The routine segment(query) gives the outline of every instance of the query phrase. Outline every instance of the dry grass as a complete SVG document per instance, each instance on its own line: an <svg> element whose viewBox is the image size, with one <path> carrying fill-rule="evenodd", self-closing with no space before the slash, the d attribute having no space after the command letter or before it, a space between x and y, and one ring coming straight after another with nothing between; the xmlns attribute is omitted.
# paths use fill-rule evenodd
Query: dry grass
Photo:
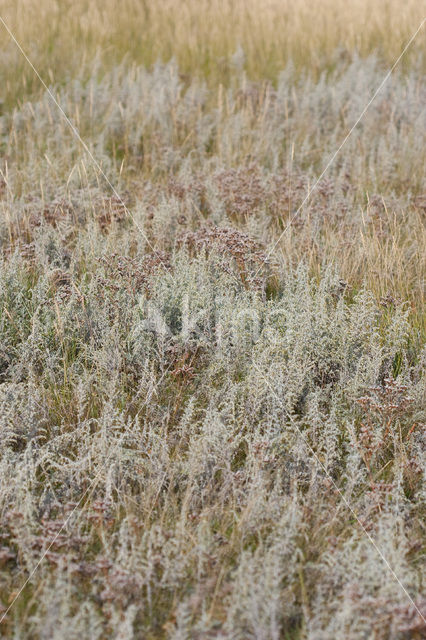
<svg viewBox="0 0 426 640"><path fill-rule="evenodd" d="M339 60L358 51L362 57L376 51L390 65L424 18L423 6L416 0L377 0L373 3L363 0L301 0L296 3L286 0L232 0L163 0L156 2L141 0L121 0L119 7L114 0L76 0L72 2L61 0L43 0L36 2L29 0L6 1L2 2L2 15L20 42L25 43L37 69L53 82L61 83L80 72L82 66L87 77L93 73L93 58L101 72L105 72L126 56L128 62L150 66L159 59L167 61L174 56L182 73L205 78L211 83L229 84L241 63L240 49L244 52L245 68L250 78L256 80L274 79L290 60L299 69L308 68L317 74L324 68L333 68ZM6 100L11 100L39 89L38 83L14 47L5 41L2 65L6 70ZM422 49L421 42L416 41L403 63L405 67Z"/></svg>
<svg viewBox="0 0 426 640"><path fill-rule="evenodd" d="M406 640L424 637L425 395L425 128L424 38L420 36L298 215L294 214L421 19L421 2L261 2L192 1L52 2L2 3L2 13L121 196L112 192L10 41L1 40L2 106L0 134L0 618L28 576L30 581L0 624L1 637L30 638L285 640ZM371 536L409 592L416 609L387 570L365 533ZM360 522L345 507L336 487L344 494Z"/></svg>

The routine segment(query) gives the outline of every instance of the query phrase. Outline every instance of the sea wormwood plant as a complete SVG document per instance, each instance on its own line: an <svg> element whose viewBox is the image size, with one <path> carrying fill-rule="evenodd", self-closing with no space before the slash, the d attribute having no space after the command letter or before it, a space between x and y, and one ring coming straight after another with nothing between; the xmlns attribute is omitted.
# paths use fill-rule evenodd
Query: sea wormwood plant
<svg viewBox="0 0 426 640"><path fill-rule="evenodd" d="M111 193L46 93L37 89L6 43L5 100L0 119L0 633L3 637L72 639L77 637L238 639L421 638L424 634L425 398L424 251L424 61L416 48L395 71L314 191L316 179L384 77L383 59L396 52L418 15L418 3L377 15L356 35L361 52L333 48L339 33L355 37L355 22L342 18L327 45L320 33L321 15L328 26L331 14L299 3L275 24L276 3L255 14L266 31L247 28L254 4L221 7L222 34L206 19L209 31L200 54L191 19L200 26L200 3L179 7L180 32L165 46L171 23L161 2L120 12L117 25L126 24L126 50L143 37L168 53L177 46L177 60L145 66L151 47L140 47L119 64L112 52L120 32L109 33L116 7L104 2L100 20L96 3L77 2L51 15L30 53L46 79L53 68L52 90L120 195ZM24 36L47 14L47 3L39 2L34 20L22 20L17 27ZM79 55L105 39L109 42L77 72L73 66ZM296 16L312 27L309 38L288 26ZM236 28L248 50L230 49ZM295 58L291 63L277 47L285 39ZM401 588L376 550L380 549L412 600ZM363 2L344 9L361 19ZM75 30L84 10L78 33L85 45L75 50ZM16 2L7 15L17 15L22 6ZM380 37L386 52L370 46ZM55 66L49 57L39 58L55 48ZM136 29L143 22L158 30ZM390 24L393 37L381 37Z"/></svg>

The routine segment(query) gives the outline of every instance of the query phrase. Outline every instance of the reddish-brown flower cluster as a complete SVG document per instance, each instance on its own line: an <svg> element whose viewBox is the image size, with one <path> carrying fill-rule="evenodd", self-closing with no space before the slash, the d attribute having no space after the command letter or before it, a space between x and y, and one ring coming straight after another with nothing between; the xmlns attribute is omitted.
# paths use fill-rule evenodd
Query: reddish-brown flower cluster
<svg viewBox="0 0 426 640"><path fill-rule="evenodd" d="M98 283L103 287L118 291L124 287L129 293L133 295L143 290L147 293L150 292L152 276L162 270L171 270L170 257L164 252L160 251L156 251L145 256L141 259L124 256L120 256L114 253L107 258L101 259L106 268L108 278L104 278L97 276Z"/></svg>
<svg viewBox="0 0 426 640"><path fill-rule="evenodd" d="M142 576L118 567L113 569L108 573L108 577L106 583L106 588L101 592L100 597L103 602L110 602L122 607L128 606L131 602L140 597L140 592L143 586Z"/></svg>
<svg viewBox="0 0 426 640"><path fill-rule="evenodd" d="M386 309L391 309L396 307L401 304L402 300L400 298L396 297L396 299L389 291L385 296L381 297L380 301L380 305Z"/></svg>
<svg viewBox="0 0 426 640"><path fill-rule="evenodd" d="M113 505L112 501L98 499L94 501L92 505L92 509L88 516L88 520L92 522L96 526L101 526L109 528L113 526L115 522L116 518L113 509Z"/></svg>
<svg viewBox="0 0 426 640"><path fill-rule="evenodd" d="M24 261L29 265L34 266L36 261L35 252L35 246L34 242L24 242L18 238L13 244L9 244L3 249L2 253L7 259L11 256L17 251Z"/></svg>
<svg viewBox="0 0 426 640"><path fill-rule="evenodd" d="M15 551L14 553L11 548L7 546L3 546L1 547L0 548L0 568L7 564L9 560L14 560L16 557Z"/></svg>
<svg viewBox="0 0 426 640"><path fill-rule="evenodd" d="M62 222L72 217L74 209L72 203L64 198L57 198L47 203L42 208L38 209L36 208L32 209L29 218L30 228L40 227L43 224L47 224L55 228Z"/></svg>
<svg viewBox="0 0 426 640"><path fill-rule="evenodd" d="M266 254L259 243L250 238L247 234L230 227L217 227L210 223L194 232L187 232L180 237L180 243L195 253L204 250L208 252L214 251L222 256L221 267L227 272L234 276L229 260L232 260L244 285L259 288L263 286L263 279L259 275L269 263Z"/></svg>
<svg viewBox="0 0 426 640"><path fill-rule="evenodd" d="M218 190L220 197L225 204L226 209L228 216L242 222L250 216L265 202L267 195L259 168L255 165L251 165L237 169L229 169L222 171L215 176L215 184Z"/></svg>
<svg viewBox="0 0 426 640"><path fill-rule="evenodd" d="M126 219L131 200L130 195L126 192L118 196L114 195L109 196L99 193L89 194L83 190L77 190L71 198L61 196L46 202L42 202L38 199L29 198L23 208L22 215L12 225L10 232L11 237L16 240L24 238L30 241L34 238L34 231L45 225L55 228L68 225L67 235L72 234L80 226L86 224L90 216L88 205L89 201L93 217L103 232L107 232L114 223L121 223Z"/></svg>
<svg viewBox="0 0 426 640"><path fill-rule="evenodd" d="M52 289L55 293L56 298L62 301L68 299L72 294L73 288L73 284L71 275L69 272L59 269L55 269L50 275L50 284Z"/></svg>
<svg viewBox="0 0 426 640"><path fill-rule="evenodd" d="M78 550L83 543L87 542L87 538L79 535L74 531L70 531L67 525L67 519L51 519L47 517L43 517L41 521L42 528L40 534L33 539L31 545L33 549L41 549L48 547L50 552L58 551L62 549L67 550Z"/></svg>
<svg viewBox="0 0 426 640"><path fill-rule="evenodd" d="M125 193L119 197L115 195L108 197L99 197L94 202L94 209L96 220L103 232L106 232L113 223L120 223L124 221L128 215L128 211L127 207L129 203L129 198Z"/></svg>
<svg viewBox="0 0 426 640"><path fill-rule="evenodd" d="M369 395L359 398L357 402L363 410L364 418L360 425L358 440L358 444L365 463L370 472L372 459L379 452L383 452L392 446L394 428L400 420L404 419L404 425L400 427L400 436L405 443L409 441L411 434L420 425L409 420L410 414L410 408L413 402L412 398L407 395L407 386L399 383L392 378L386 378L382 387L370 387ZM380 439L376 436L380 432Z"/></svg>

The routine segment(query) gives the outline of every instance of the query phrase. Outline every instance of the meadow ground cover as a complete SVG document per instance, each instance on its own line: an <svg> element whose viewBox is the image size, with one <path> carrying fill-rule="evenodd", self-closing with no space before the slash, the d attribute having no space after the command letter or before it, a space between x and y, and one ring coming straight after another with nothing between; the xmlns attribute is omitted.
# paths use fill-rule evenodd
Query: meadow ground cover
<svg viewBox="0 0 426 640"><path fill-rule="evenodd" d="M426 104L424 27L316 187L319 176L423 18L420 2L323 0L319 2L130 0L115 2L3 1L0 13L88 147L84 148L1 24L0 215L0 632L1 638L227 640L415 639L425 637L425 421L425 228Z"/></svg>

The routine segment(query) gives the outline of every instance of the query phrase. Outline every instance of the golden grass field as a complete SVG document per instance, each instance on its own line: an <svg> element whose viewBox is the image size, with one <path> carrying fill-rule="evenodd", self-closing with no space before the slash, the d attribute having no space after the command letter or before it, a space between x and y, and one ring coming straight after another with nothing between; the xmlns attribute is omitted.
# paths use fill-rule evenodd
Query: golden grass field
<svg viewBox="0 0 426 640"><path fill-rule="evenodd" d="M157 0L73 0L3 0L0 15L18 43L0 22L0 611L0 638L266 640L414 639L425 637L425 467L426 83L424 5L415 0L299 0ZM420 26L418 33L382 87L383 80Z"/></svg>

